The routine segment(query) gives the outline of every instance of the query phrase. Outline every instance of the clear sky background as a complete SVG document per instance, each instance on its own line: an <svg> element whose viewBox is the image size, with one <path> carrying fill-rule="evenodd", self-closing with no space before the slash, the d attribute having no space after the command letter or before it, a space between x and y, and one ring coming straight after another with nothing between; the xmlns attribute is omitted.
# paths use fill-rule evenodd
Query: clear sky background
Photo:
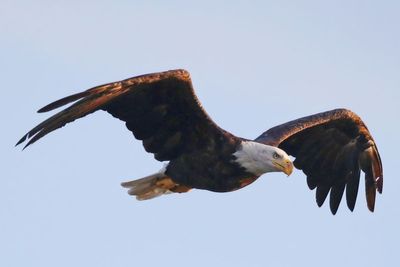
<svg viewBox="0 0 400 267"><path fill-rule="evenodd" d="M400 1L202 1L195 4L184 1L31 1L0 0L0 68L2 88L1 110L0 249L0 266L329 266L399 266L400 184L399 176L400 54ZM61 97L104 83L142 74L184 67L190 71L196 91L204 107L219 125L239 136L253 138L270 127L303 116L339 107L346 107L358 113L365 121L376 140L382 157L385 175L384 194L377 197L376 213L367 211L362 181L355 210L352 214L343 202L336 216L332 216L327 205L317 208L314 195L307 187L304 175L299 170L288 178L283 174L274 173L265 175L252 185L232 193L221 194L197 190L187 194L171 195L140 203L127 195L119 182L144 176L160 169L162 165L147 154L121 122L102 112L91 115L51 134L23 152L13 146L23 134L50 115L35 113L38 108Z"/></svg>

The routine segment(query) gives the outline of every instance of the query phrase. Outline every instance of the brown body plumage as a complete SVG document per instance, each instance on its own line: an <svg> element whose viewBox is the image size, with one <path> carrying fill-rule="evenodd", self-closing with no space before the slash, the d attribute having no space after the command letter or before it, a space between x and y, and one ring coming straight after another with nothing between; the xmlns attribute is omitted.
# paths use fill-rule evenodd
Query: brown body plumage
<svg viewBox="0 0 400 267"><path fill-rule="evenodd" d="M259 177L235 161L235 152L241 149L242 143L247 140L235 136L217 126L202 108L194 92L188 71L182 70L174 70L165 72L149 74L95 87L86 91L56 101L39 110L39 112L49 111L75 101L71 106L51 117L28 132L17 144L29 139L25 147L33 143L50 132L86 115L101 109L122 120L137 139L142 140L146 151L154 154L156 159L162 161L170 161L164 172L153 175L146 180L125 183L134 195L141 195L143 200L151 197L151 191L164 193L168 191L177 192L185 192L192 188L204 189L219 192L226 192L238 189L251 183ZM311 190L317 188L316 196L318 205L321 206L330 190L330 205L332 212L336 213L345 188L348 207L353 211L358 191L360 169L366 173L366 191L368 207L373 212L376 191L382 192L383 175L382 166L377 148L367 128L357 115L348 110L338 109L303 118L272 128L253 141L282 149L296 158L294 162L295 167L302 170L307 176L307 182Z"/></svg>

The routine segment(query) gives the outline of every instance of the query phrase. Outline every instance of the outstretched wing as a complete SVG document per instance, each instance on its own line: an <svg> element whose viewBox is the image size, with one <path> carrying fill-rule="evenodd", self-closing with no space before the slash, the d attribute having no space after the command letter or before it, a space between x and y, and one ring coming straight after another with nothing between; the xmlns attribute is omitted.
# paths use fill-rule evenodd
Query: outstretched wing
<svg viewBox="0 0 400 267"><path fill-rule="evenodd" d="M60 99L42 108L37 112L46 112L75 101L77 102L41 123L21 138L17 145L29 139L25 147L35 142L47 134L63 126L68 123L101 109L126 122L127 127L137 139L143 140L143 144L147 152L155 153L155 158L159 160L169 160L179 156L183 153L213 145L215 140L222 140L228 133L219 128L209 117L201 106L194 92L189 73L184 70L173 70L165 72L144 75L95 87L83 92Z"/></svg>
<svg viewBox="0 0 400 267"><path fill-rule="evenodd" d="M307 184L311 190L316 189L316 199L318 206L322 206L330 190L330 209L334 215L337 210L345 189L348 208L353 211L357 196L361 169L365 174L366 197L369 210L374 211L376 191L382 194L383 178L383 170L377 147L369 131L361 119L354 113L345 109L337 109L302 118L274 127L265 132L255 140L265 144L277 146L296 158L294 162L295 167L302 170L307 176Z"/></svg>

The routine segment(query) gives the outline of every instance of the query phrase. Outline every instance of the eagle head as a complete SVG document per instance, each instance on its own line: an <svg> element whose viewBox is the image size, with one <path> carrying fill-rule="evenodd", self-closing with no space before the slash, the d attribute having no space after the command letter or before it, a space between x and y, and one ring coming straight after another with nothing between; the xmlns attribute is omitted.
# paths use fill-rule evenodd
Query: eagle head
<svg viewBox="0 0 400 267"><path fill-rule="evenodd" d="M288 176L292 173L293 169L293 164L286 152L281 149L277 147L266 145L259 143L251 141L242 141L242 142L238 150L233 154L235 157L235 161L248 172L258 176L268 172L283 172Z"/></svg>

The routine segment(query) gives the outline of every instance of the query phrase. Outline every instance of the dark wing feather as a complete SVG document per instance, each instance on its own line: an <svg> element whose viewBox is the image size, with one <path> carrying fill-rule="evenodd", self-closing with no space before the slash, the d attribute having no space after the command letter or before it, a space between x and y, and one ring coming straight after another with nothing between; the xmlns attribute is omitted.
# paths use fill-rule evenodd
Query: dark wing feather
<svg viewBox="0 0 400 267"><path fill-rule="evenodd" d="M255 141L270 145L279 147L296 158L294 162L295 167L302 170L307 176L307 183L310 189L316 189L316 199L318 206L322 205L330 190L330 206L332 213L336 214L345 189L346 193L347 204L350 210L354 209L359 185L360 169L365 173L366 197L369 210L374 211L376 190L382 194L383 178L383 172L382 165L377 147L369 131L361 119L354 113L345 109L337 109L302 118L271 128L258 137Z"/></svg>
<svg viewBox="0 0 400 267"><path fill-rule="evenodd" d="M176 157L185 152L189 152L195 149L212 145L214 140L224 138L226 132L221 129L213 122L202 108L194 92L189 74L186 70L174 70L165 72L149 74L95 87L86 91L60 99L42 108L39 112L49 111L75 101L77 102L41 123L30 131L20 139L17 145L29 139L25 147L33 143L50 132L63 126L68 123L101 109L107 111L115 117L125 121L127 127L137 139L143 140L143 144L147 152L155 153L155 158L159 160L169 160Z"/></svg>

